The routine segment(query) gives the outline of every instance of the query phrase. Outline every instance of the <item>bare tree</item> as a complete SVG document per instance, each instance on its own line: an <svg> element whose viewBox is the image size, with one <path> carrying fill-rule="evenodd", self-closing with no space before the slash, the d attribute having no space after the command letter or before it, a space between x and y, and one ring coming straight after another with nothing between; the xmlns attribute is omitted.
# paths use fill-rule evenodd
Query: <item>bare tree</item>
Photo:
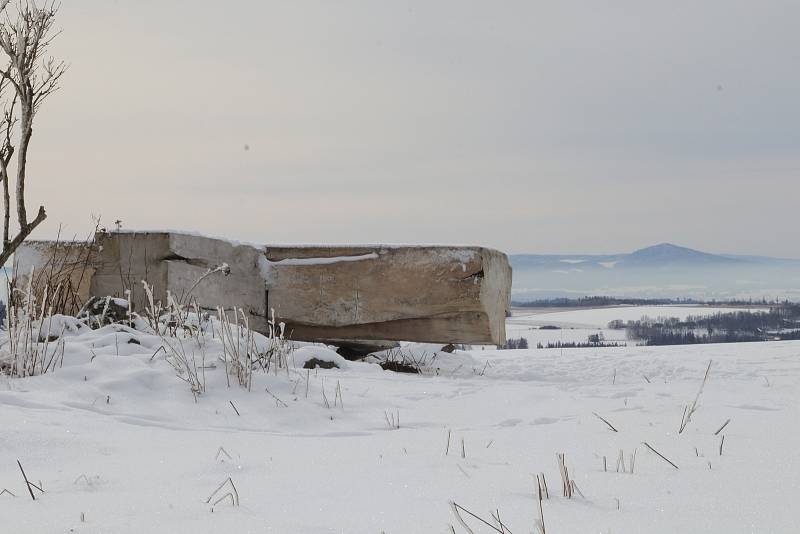
<svg viewBox="0 0 800 534"><path fill-rule="evenodd" d="M54 24L59 5L52 0L45 0L41 7L33 0L18 0L12 8L8 5L10 0L0 0L0 49L5 54L7 62L4 67L0 58L0 100L3 106L0 118L0 180L3 186L4 217L3 226L3 243L0 255L0 266L4 264L15 250L46 217L45 209L41 205L34 220L28 220L25 202L25 191L28 151L33 131L34 119L45 99L59 88L59 82L67 67L63 61L59 61L48 55L48 49L53 40L60 32L54 28ZM15 209L19 232L12 236L10 225L12 206L9 190L12 174L15 181ZM16 154L15 172L11 172L12 158Z"/></svg>

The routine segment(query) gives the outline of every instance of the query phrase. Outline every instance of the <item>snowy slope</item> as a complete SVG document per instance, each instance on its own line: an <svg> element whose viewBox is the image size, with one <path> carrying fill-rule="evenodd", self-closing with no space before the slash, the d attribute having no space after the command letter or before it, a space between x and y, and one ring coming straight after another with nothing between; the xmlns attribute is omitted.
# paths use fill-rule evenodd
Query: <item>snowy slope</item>
<svg viewBox="0 0 800 534"><path fill-rule="evenodd" d="M160 338L113 326L68 337L63 368L40 377L0 379L0 487L17 495L1 494L2 533L201 533L205 532L348 533L426 533L465 532L449 510L450 499L485 518L495 509L513 533L535 532L534 474L544 472L552 495L542 505L548 533L796 532L795 502L800 496L800 464L797 460L800 372L799 342L577 350L486 351L448 355L425 353L431 372L423 376L391 373L373 364L340 362L345 368L309 371L292 367L277 374L255 374L251 392L227 381L213 342L209 342L206 362L216 362L216 369L206 369L206 391L195 399L161 354L150 360ZM566 464L584 497L562 498L555 453L566 452ZM682 435L677 434L683 408L695 398L708 360L714 361L696 413ZM212 512L207 498L230 475L239 495L240 507L221 501ZM636 454L634 474L614 472L618 450ZM25 488L16 460L20 460L29 478L45 488L33 503ZM317 352L322 359L332 358L327 348L310 346L297 350L296 364ZM722 457L715 431L729 418ZM644 447L645 440L680 468L676 469ZM592 413L599 413L620 431L614 433ZM492 531L467 518L476 533ZM603 472L603 455L611 472Z"/></svg>

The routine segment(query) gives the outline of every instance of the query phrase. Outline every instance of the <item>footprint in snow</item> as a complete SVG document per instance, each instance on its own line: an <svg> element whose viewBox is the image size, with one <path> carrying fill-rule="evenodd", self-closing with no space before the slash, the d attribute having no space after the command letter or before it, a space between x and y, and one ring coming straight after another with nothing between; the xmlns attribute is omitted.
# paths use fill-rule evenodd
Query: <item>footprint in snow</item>
<svg viewBox="0 0 800 534"><path fill-rule="evenodd" d="M545 417L540 417L533 420L533 424L536 425L542 425L551 424L559 422L559 418Z"/></svg>
<svg viewBox="0 0 800 534"><path fill-rule="evenodd" d="M514 418L510 419L507 419L500 422L495 426L502 427L512 427L517 426L520 422L521 424L522 420L518 418Z"/></svg>
<svg viewBox="0 0 800 534"><path fill-rule="evenodd" d="M730 407L748 410L765 411L781 411L781 408L777 408L758 405L748 404L744 404L740 405L732 406Z"/></svg>

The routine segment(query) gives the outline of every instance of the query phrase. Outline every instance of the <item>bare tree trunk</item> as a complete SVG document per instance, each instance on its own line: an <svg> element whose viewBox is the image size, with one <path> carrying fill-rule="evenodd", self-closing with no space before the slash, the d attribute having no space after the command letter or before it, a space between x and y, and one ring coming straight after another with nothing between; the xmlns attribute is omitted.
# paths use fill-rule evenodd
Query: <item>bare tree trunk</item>
<svg viewBox="0 0 800 534"><path fill-rule="evenodd" d="M4 135L0 149L0 179L3 183L4 218L3 223L3 246L0 255L0 265L4 264L19 246L46 217L45 209L41 205L33 221L28 221L25 200L25 188L27 176L27 160L34 119L43 101L58 88L60 79L67 68L65 64L45 55L48 47L58 33L53 27L58 7L54 0L45 0L41 7L33 0L21 0L17 3L15 16L7 11L8 0L0 0L0 49L9 58L5 68L0 67L0 98L6 102L5 110L0 120L0 130ZM10 228L11 206L9 177L11 173L9 169L13 155L16 155L15 184L16 217L20 232L13 236ZM15 140L13 132L18 123L19 138Z"/></svg>
<svg viewBox="0 0 800 534"><path fill-rule="evenodd" d="M3 250L7 249L10 243L9 231L10 221L10 200L8 180L7 172L4 165L2 182L3 180L3 198L5 210L4 211L3 243Z"/></svg>
<svg viewBox="0 0 800 534"><path fill-rule="evenodd" d="M21 135L17 161L17 174L16 191L17 213L18 223L22 232L28 224L25 203L25 184L27 161L27 152L32 134L32 107L23 100L22 105L22 112Z"/></svg>
<svg viewBox="0 0 800 534"><path fill-rule="evenodd" d="M40 206L37 216L34 220L27 224L25 228L20 230L19 234L15 236L13 240L9 243L9 247L0 252L0 265L4 265L13 253L22 243L38 225L46 219L46 213L44 207Z"/></svg>

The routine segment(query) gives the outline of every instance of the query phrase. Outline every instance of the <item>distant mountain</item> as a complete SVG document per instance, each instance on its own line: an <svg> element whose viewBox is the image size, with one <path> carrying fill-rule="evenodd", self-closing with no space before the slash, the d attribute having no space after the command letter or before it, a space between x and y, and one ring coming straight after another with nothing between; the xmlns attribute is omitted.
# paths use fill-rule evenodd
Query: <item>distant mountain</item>
<svg viewBox="0 0 800 534"><path fill-rule="evenodd" d="M730 257L712 254L667 243L661 244L637 250L625 256L620 262L625 266L654 266L683 265L706 265L739 263L743 260Z"/></svg>
<svg viewBox="0 0 800 534"><path fill-rule="evenodd" d="M519 254L509 256L513 265L524 267L531 266L557 266L562 268L572 266L579 266L583 268L591 268L598 267L606 269L616 268L669 267L711 266L718 265L741 265L751 263L795 264L800 265L800 260L781 259L759 256L741 256L713 254L668 243L663 243L624 254L598 255L547 255Z"/></svg>
<svg viewBox="0 0 800 534"><path fill-rule="evenodd" d="M745 297L792 298L800 300L800 261L756 256L741 256L712 254L668 243L662 243L625 254L595 255L541 255L525 254L511 255L510 259L514 272L514 295L517 300L592 295L607 295L621 297L697 298L701 299Z"/></svg>

